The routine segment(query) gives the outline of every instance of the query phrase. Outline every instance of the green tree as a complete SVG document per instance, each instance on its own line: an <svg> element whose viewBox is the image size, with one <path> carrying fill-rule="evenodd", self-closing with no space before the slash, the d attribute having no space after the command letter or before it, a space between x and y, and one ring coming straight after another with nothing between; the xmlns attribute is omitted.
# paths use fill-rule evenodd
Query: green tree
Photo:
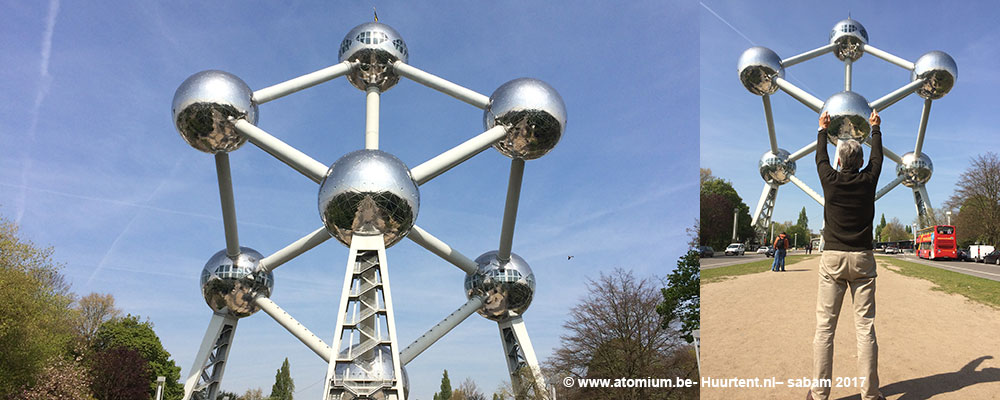
<svg viewBox="0 0 1000 400"><path fill-rule="evenodd" d="M882 232L886 225L886 221L884 213L881 215L881 219L880 222L876 227L874 232L876 241L885 241L885 240L882 236Z"/></svg>
<svg viewBox="0 0 1000 400"><path fill-rule="evenodd" d="M452 397L452 390L447 370L444 370L443 375L440 386L440 392L433 394L433 400L450 400Z"/></svg>
<svg viewBox="0 0 1000 400"><path fill-rule="evenodd" d="M955 185L955 189L952 195L945 204L945 210L958 210L957 214L953 216L953 220L959 240L965 245L977 243L993 245L1000 245L1000 157L996 153L988 152L972 159L969 166L960 176Z"/></svg>
<svg viewBox="0 0 1000 400"><path fill-rule="evenodd" d="M274 400L293 400L294 382L290 375L290 368L288 359L286 357L280 368L276 372L274 385L272 386L272 390L269 396L269 399Z"/></svg>
<svg viewBox="0 0 1000 400"><path fill-rule="evenodd" d="M151 396L155 395L156 387L155 377L160 376L165 376L166 380L163 393L164 399L173 400L180 399L183 395L183 386L178 381L180 377L180 369L170 357L169 353L164 349L160 340L154 330L151 321L140 322L138 316L128 315L126 317L114 319L106 322L99 327L94 340L93 350L97 352L118 347L122 347L135 350L148 362L150 368L147 380L149 387L148 391Z"/></svg>
<svg viewBox="0 0 1000 400"><path fill-rule="evenodd" d="M90 389L90 381L86 369L78 363L62 358L57 358L48 363L42 370L33 386L25 389L17 396L12 398L19 400L50 400L54 399L65 400L93 400Z"/></svg>
<svg viewBox="0 0 1000 400"><path fill-rule="evenodd" d="M69 288L59 271L61 267L51 260L52 248L38 248L31 242L20 237L17 225L0 217L0 380L0 398L10 398L25 387L31 388L44 375L56 372L45 367L66 356L71 343L73 313L69 306L73 300Z"/></svg>
<svg viewBox="0 0 1000 400"><path fill-rule="evenodd" d="M737 241L743 241L756 242L756 234L750 224L751 219L749 208L729 182L719 178L709 178L702 183L700 194L701 201L699 239L702 245L708 245L718 249L724 248L732 240L733 214L737 210Z"/></svg>
<svg viewBox="0 0 1000 400"><path fill-rule="evenodd" d="M808 230L808 221L809 221L806 213L806 209L807 208L803 207L799 214L796 226L803 228L804 230Z"/></svg>
<svg viewBox="0 0 1000 400"><path fill-rule="evenodd" d="M663 316L663 328L668 329L669 324L676 320L680 321L681 325L679 332L682 338L689 343L693 342L692 331L700 328L700 268L699 253L692 250L678 260L676 269L667 276L667 287L662 289L663 301L657 308L657 312Z"/></svg>

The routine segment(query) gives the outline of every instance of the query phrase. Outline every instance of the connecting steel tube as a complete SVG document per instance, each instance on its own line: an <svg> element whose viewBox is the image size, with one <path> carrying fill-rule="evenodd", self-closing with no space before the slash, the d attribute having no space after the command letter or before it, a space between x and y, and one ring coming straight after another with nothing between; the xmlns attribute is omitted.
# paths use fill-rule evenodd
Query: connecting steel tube
<svg viewBox="0 0 1000 400"><path fill-rule="evenodd" d="M520 192L522 184L525 161L519 158L513 158L511 164L509 180L501 231L500 242L497 256L498 260L505 261L509 261L512 245Z"/></svg>
<svg viewBox="0 0 1000 400"><path fill-rule="evenodd" d="M489 97L446 80L407 64L400 61L393 62L393 70L397 75L408 78L423 85L448 95L481 109L486 109L489 104Z"/></svg>
<svg viewBox="0 0 1000 400"><path fill-rule="evenodd" d="M779 77L775 77L775 82L779 88L787 93L792 97L809 108L818 113L823 108L823 101L796 86L784 79Z"/></svg>
<svg viewBox="0 0 1000 400"><path fill-rule="evenodd" d="M328 240L331 236L324 226L320 228L294 242L272 254L262 259L259 263L258 269L267 272L271 271L309 250Z"/></svg>
<svg viewBox="0 0 1000 400"><path fill-rule="evenodd" d="M781 60L781 66L786 68L822 55L831 52L836 48L836 44L829 44L818 48Z"/></svg>
<svg viewBox="0 0 1000 400"><path fill-rule="evenodd" d="M366 120L365 143L365 149L374 150L379 148L379 122L380 100L380 93L377 86L370 86L366 92Z"/></svg>
<svg viewBox="0 0 1000 400"><path fill-rule="evenodd" d="M908 70L913 70L915 65L911 62L882 50L874 47L868 44L863 44L863 50L864 52Z"/></svg>
<svg viewBox="0 0 1000 400"><path fill-rule="evenodd" d="M321 182L326 174L328 167L250 123L242 118L234 122L234 126L240 133L249 138L250 142L312 180L317 183Z"/></svg>
<svg viewBox="0 0 1000 400"><path fill-rule="evenodd" d="M332 351L329 345L310 331L286 312L270 299L262 295L256 295L253 299L254 303L292 334L329 364Z"/></svg>
<svg viewBox="0 0 1000 400"><path fill-rule="evenodd" d="M400 352L400 361L403 365L407 364L437 341L482 307L484 303L483 297L478 296L474 296L458 309L449 315L429 330Z"/></svg>
<svg viewBox="0 0 1000 400"><path fill-rule="evenodd" d="M348 74L354 66L350 62L345 61L326 68L280 83L258 90L253 93L253 100L258 104L262 104L288 95L336 78Z"/></svg>
<svg viewBox="0 0 1000 400"><path fill-rule="evenodd" d="M407 235L408 238L436 255L458 267L468 274L475 273L478 269L476 262L454 249L439 239L435 237L415 224Z"/></svg>
<svg viewBox="0 0 1000 400"><path fill-rule="evenodd" d="M771 104L770 100L770 96L765 94L762 98L766 119L770 148L772 154L778 154L778 148L773 117Z"/></svg>
<svg viewBox="0 0 1000 400"><path fill-rule="evenodd" d="M506 130L503 126L498 125L419 165L411 169L411 176L419 186L427 182L488 148L506 135Z"/></svg>
<svg viewBox="0 0 1000 400"><path fill-rule="evenodd" d="M228 153L216 153L215 159L222 213L225 235L227 255L232 258L237 257L240 253L236 214L230 166Z"/></svg>

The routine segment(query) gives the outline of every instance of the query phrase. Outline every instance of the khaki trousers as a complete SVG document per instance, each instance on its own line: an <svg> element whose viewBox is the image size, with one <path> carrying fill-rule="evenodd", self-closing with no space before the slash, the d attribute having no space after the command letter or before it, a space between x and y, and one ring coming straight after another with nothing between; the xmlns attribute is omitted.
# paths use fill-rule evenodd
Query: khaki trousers
<svg viewBox="0 0 1000 400"><path fill-rule="evenodd" d="M841 386L846 383L851 385L863 382L861 386L861 397L865 400L876 400L880 395L878 373L878 348L874 323L876 311L875 299L876 279L876 264L872 251L847 252L843 251L827 250L822 253L819 270L819 280L816 313L817 324L814 340L814 365L813 378L820 384L811 389L814 400L828 400L832 385L838 385L838 381L832 380L834 341L835 332L845 293L849 289L852 297L857 344L858 374L838 374L839 379L852 378L847 382L840 381Z"/></svg>

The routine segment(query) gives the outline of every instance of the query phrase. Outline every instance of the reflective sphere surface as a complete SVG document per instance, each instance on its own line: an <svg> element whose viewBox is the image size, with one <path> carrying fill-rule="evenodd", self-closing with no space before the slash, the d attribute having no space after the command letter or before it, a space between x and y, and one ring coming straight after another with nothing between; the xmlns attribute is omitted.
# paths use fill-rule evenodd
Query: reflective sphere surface
<svg viewBox="0 0 1000 400"><path fill-rule="evenodd" d="M219 251L211 257L203 269L200 280L203 296L213 311L225 313L238 318L249 316L260 310L252 300L257 293L269 298L272 293L274 284L273 273L254 272L263 256L252 248L240 247L240 254L235 260L227 256L226 250Z"/></svg>
<svg viewBox="0 0 1000 400"><path fill-rule="evenodd" d="M393 155L379 150L358 150L343 156L331 166L320 186L318 206L321 217L330 234L349 247L353 235L384 235L384 241L387 248L401 240L409 231L415 222L419 207L419 191L406 165Z"/></svg>
<svg viewBox="0 0 1000 400"><path fill-rule="evenodd" d="M775 52L765 47L752 47L743 52L739 59L738 64L739 78L746 89L752 93L758 95L773 94L779 89L773 78L784 76L784 69L781 64L781 59Z"/></svg>
<svg viewBox="0 0 1000 400"><path fill-rule="evenodd" d="M506 136L493 145L499 152L508 157L530 160L539 158L556 146L566 126L567 116L564 102L556 90L543 81L530 78L519 78L505 83L493 92L484 114L484 125L487 130L497 125L506 126Z"/></svg>
<svg viewBox="0 0 1000 400"><path fill-rule="evenodd" d="M370 22L355 26L344 38L339 49L338 57L341 62L346 61L359 63L347 76L352 85L359 89L364 90L371 86L377 86L382 93L395 85L400 78L392 70L392 63L399 60L405 63L409 60L407 47L399 33L389 26L376 22Z"/></svg>
<svg viewBox="0 0 1000 400"><path fill-rule="evenodd" d="M764 181L770 184L782 185L790 181L790 176L795 174L796 170L796 162L788 160L790 153L786 150L779 148L777 155L768 151L763 154L759 162L759 172Z"/></svg>
<svg viewBox="0 0 1000 400"><path fill-rule="evenodd" d="M827 132L832 143L836 144L838 139L848 139L863 140L870 134L871 128L869 120L872 110L865 98L854 92L846 91L835 94L825 101L823 108L819 111L821 116L824 111L829 113L831 120Z"/></svg>
<svg viewBox="0 0 1000 400"><path fill-rule="evenodd" d="M957 65L952 57L945 53L940 51L931 51L921 56L914 64L914 69L911 74L911 82L920 79L925 79L924 84L917 89L916 93L926 99L939 99L949 92L954 85L957 78Z"/></svg>
<svg viewBox="0 0 1000 400"><path fill-rule="evenodd" d="M849 59L856 62L863 54L863 45L868 43L868 34L864 27L857 21L849 18L838 22L832 29L830 33L829 43L837 45L834 51L835 56L842 61Z"/></svg>
<svg viewBox="0 0 1000 400"><path fill-rule="evenodd" d="M922 153L917 157L914 152L908 152L901 156L902 163L898 164L896 169L897 177L902 175L905 179L901 182L904 186L912 188L927 183L933 174L933 165L930 159L926 154Z"/></svg>
<svg viewBox="0 0 1000 400"><path fill-rule="evenodd" d="M497 251L490 251L478 257L475 261L479 267L477 272L466 276L464 285L467 297L478 296L484 297L484 306L478 311L480 315L495 321L501 321L516 315L522 315L531 303L535 287L535 281L533 273L527 263L519 256L512 253L509 261L504 263L497 259Z"/></svg>
<svg viewBox="0 0 1000 400"><path fill-rule="evenodd" d="M249 86L236 76L226 72L214 70L207 70L195 74L186 79L178 88L173 98L172 109L174 124L184 140L194 148L207 153L231 152L246 142L246 138L239 134L228 118L245 119L253 124L257 123L257 106L252 99L253 93Z"/></svg>
<svg viewBox="0 0 1000 400"><path fill-rule="evenodd" d="M367 381L390 380L394 378L394 370L389 345L379 345L367 353L360 356L352 364L338 363L335 368L337 378L343 378L356 381ZM404 393L408 395L410 384L406 367L401 365L402 384ZM385 393L381 389L371 395L370 399L384 399ZM348 358L348 352L345 348L340 354L340 358ZM354 343L355 348L360 344Z"/></svg>

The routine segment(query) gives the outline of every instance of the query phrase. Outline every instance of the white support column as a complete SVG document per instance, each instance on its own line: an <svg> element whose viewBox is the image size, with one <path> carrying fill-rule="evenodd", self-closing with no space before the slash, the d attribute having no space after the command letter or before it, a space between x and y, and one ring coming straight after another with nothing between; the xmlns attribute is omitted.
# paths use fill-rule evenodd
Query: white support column
<svg viewBox="0 0 1000 400"><path fill-rule="evenodd" d="M790 181L798 187L809 196L822 206L825 207L825 202L824 198L802 181L794 175L789 175Z"/></svg>
<svg viewBox="0 0 1000 400"><path fill-rule="evenodd" d="M350 62L345 61L326 68L277 84L258 90L253 93L253 100L258 104L262 104L319 84L336 78L345 75L350 72L353 66Z"/></svg>
<svg viewBox="0 0 1000 400"><path fill-rule="evenodd" d="M915 155L919 157L921 153L928 121L932 103L932 99L925 99L924 104L922 110L921 117L918 129L918 134L914 152Z"/></svg>
<svg viewBox="0 0 1000 400"><path fill-rule="evenodd" d="M415 224L408 233L407 238L461 269L468 274L474 273L478 270L478 266L474 261L437 238Z"/></svg>
<svg viewBox="0 0 1000 400"><path fill-rule="evenodd" d="M852 91L852 67L853 61L848 57L845 61L845 91Z"/></svg>
<svg viewBox="0 0 1000 400"><path fill-rule="evenodd" d="M920 224L920 228L923 228L937 224L937 222L933 212L933 208L930 201L925 185L922 184L913 188L914 198L918 216L918 220Z"/></svg>
<svg viewBox="0 0 1000 400"><path fill-rule="evenodd" d="M237 257L240 253L236 215L231 173L228 153L224 153L215 154L215 159L222 212L226 243L227 255L232 258Z"/></svg>
<svg viewBox="0 0 1000 400"><path fill-rule="evenodd" d="M522 184L525 161L523 159L513 158L511 164L507 195L502 223L499 247L497 255L498 260L503 261L509 261L512 248L512 244L517 213L518 209L519 197Z"/></svg>
<svg viewBox="0 0 1000 400"><path fill-rule="evenodd" d="M377 86L372 86L367 89L366 100L366 120L365 143L365 149L373 150L379 148L379 122L380 100L380 93Z"/></svg>
<svg viewBox="0 0 1000 400"><path fill-rule="evenodd" d="M395 324L383 235L364 236L354 235L352 239L342 294L337 313L336 331L331 348L332 352L324 387L324 399L359 398L378 398L388 400L404 400L402 372ZM382 362L389 360L393 366L391 376L381 368Z"/></svg>
<svg viewBox="0 0 1000 400"><path fill-rule="evenodd" d="M250 142L254 144L265 151L315 182L318 183L325 177L328 167L303 153L243 119L239 119L234 122L234 126L240 133L249 138Z"/></svg>
<svg viewBox="0 0 1000 400"><path fill-rule="evenodd" d="M751 226L758 230L765 228L770 224L771 217L776 199L778 188L778 186L766 183L765 183L760 197L752 217Z"/></svg>
<svg viewBox="0 0 1000 400"><path fill-rule="evenodd" d="M923 80L916 80L870 103L870 107L880 112L904 98L915 91L923 85Z"/></svg>
<svg viewBox="0 0 1000 400"><path fill-rule="evenodd" d="M230 346L237 326L237 319L228 315L215 313L212 317L192 366L185 381L183 400L189 400L195 391L204 391L207 399L214 400L221 384Z"/></svg>
<svg viewBox="0 0 1000 400"><path fill-rule="evenodd" d="M868 44L864 44L863 47L864 52L908 70L913 70L914 66L912 62L906 60L874 47Z"/></svg>
<svg viewBox="0 0 1000 400"><path fill-rule="evenodd" d="M411 175L418 185L421 185L488 148L506 135L506 129L502 126L498 125L470 139L411 169Z"/></svg>
<svg viewBox="0 0 1000 400"><path fill-rule="evenodd" d="M776 76L774 79L779 88L787 93L792 97L809 108L818 113L823 107L823 101L796 86L784 79Z"/></svg>
<svg viewBox="0 0 1000 400"><path fill-rule="evenodd" d="M822 55L831 52L836 48L836 44L831 43L815 49L781 60L782 67L786 68Z"/></svg>
<svg viewBox="0 0 1000 400"><path fill-rule="evenodd" d="M258 269L267 272L271 271L309 250L328 240L331 236L324 226L288 245L274 253L262 259L259 263Z"/></svg>
<svg viewBox="0 0 1000 400"><path fill-rule="evenodd" d="M897 186L904 180L905 176L897 176L895 179L876 192L875 199L876 201L888 193Z"/></svg>
<svg viewBox="0 0 1000 400"><path fill-rule="evenodd" d="M776 155L778 152L778 148L774 124L771 104L770 100L770 96L765 94L762 98L765 114L771 153Z"/></svg>
<svg viewBox="0 0 1000 400"><path fill-rule="evenodd" d="M530 390L539 398L547 397L546 385L522 317L515 316L498 323L512 385L516 392L523 393ZM529 368L530 376L534 378L534 382L525 382L521 380L523 368Z"/></svg>
<svg viewBox="0 0 1000 400"><path fill-rule="evenodd" d="M309 348L316 354L329 364L332 352L330 347L320 338L314 334L271 300L265 296L257 294L253 299L255 304Z"/></svg>
<svg viewBox="0 0 1000 400"><path fill-rule="evenodd" d="M796 151L789 156L789 161L796 161L804 157L810 153L816 150L817 143L816 141L812 141L802 148Z"/></svg>
<svg viewBox="0 0 1000 400"><path fill-rule="evenodd" d="M403 365L407 364L453 329L483 306L483 297L475 296L469 300L463 305L429 330L400 352L400 360Z"/></svg>
<svg viewBox="0 0 1000 400"><path fill-rule="evenodd" d="M453 97L481 109L486 109L489 103L489 97L466 88L404 63L401 61L396 61L393 65L393 70L397 75L408 78L418 83Z"/></svg>

